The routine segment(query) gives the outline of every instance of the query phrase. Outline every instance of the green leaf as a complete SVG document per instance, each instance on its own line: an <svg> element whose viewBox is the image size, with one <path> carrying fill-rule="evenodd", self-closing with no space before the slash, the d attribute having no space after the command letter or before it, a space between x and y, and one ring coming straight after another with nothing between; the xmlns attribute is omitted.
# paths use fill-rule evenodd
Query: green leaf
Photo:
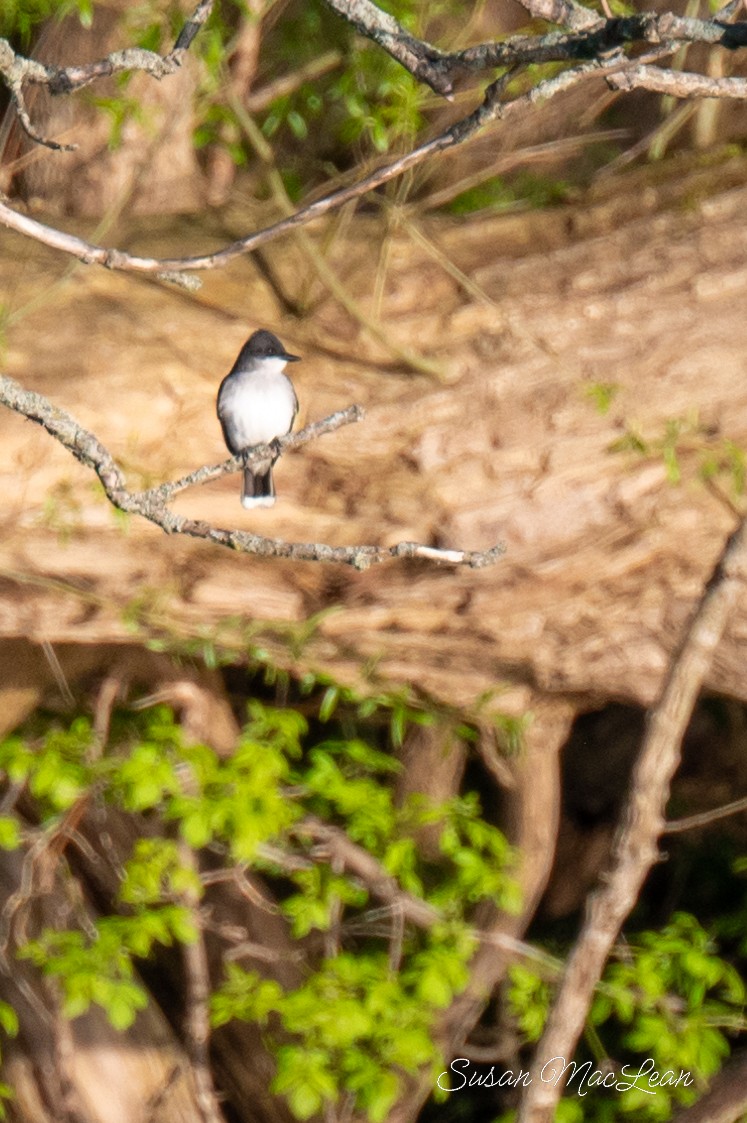
<svg viewBox="0 0 747 1123"><path fill-rule="evenodd" d="M19 1027L18 1017L14 1009L4 1001L0 1001L0 1028L10 1037L16 1037Z"/></svg>
<svg viewBox="0 0 747 1123"><path fill-rule="evenodd" d="M620 391L620 387L618 383L596 382L587 384L584 388L584 395L591 400L600 415L604 416L608 413L615 398Z"/></svg>
<svg viewBox="0 0 747 1123"><path fill-rule="evenodd" d="M340 689L336 686L330 686L326 690L319 708L319 717L322 722L328 721L336 709L340 695Z"/></svg>
<svg viewBox="0 0 747 1123"><path fill-rule="evenodd" d="M15 817L0 816L0 849L8 851L16 850L21 844L21 829L20 824Z"/></svg>

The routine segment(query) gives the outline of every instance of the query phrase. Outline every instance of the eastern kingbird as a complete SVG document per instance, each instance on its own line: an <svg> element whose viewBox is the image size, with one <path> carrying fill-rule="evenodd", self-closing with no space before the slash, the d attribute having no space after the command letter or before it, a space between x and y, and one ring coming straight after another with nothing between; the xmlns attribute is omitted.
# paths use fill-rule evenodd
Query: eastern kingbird
<svg viewBox="0 0 747 1123"><path fill-rule="evenodd" d="M297 361L300 357L288 353L275 335L265 330L255 331L242 348L231 370L220 385L217 401L217 413L228 449L234 455L259 444L267 444L291 431L298 408L298 401L291 381L283 372L287 363ZM245 508L272 506L275 502L272 468L278 454L245 468L241 501Z"/></svg>

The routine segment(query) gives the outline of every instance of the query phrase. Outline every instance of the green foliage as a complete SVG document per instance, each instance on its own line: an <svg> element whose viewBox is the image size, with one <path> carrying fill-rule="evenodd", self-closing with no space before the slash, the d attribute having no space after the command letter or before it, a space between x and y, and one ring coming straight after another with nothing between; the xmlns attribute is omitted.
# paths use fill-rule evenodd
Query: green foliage
<svg viewBox="0 0 747 1123"><path fill-rule="evenodd" d="M20 824L16 818L3 815L0 819L0 849L11 851L16 849L20 846L22 837Z"/></svg>
<svg viewBox="0 0 747 1123"><path fill-rule="evenodd" d="M45 975L59 980L63 996L63 1010L67 1017L73 1018L86 1012L93 1002L104 1009L112 1025L118 1029L126 1029L131 1025L139 1009L143 1009L148 1001L145 989L134 977L133 954L149 954L156 939L151 934L155 917L151 911L143 924L139 916L134 925L130 918L108 917L97 920L94 935L78 931L57 931L47 928L39 939L28 941L18 952L19 957L31 960ZM171 942L169 919L159 929L165 943Z"/></svg>
<svg viewBox="0 0 747 1123"><path fill-rule="evenodd" d="M260 60L273 60L272 73L260 72L254 83L255 90L285 77L289 85L256 115L263 135L273 142L276 161L291 199L297 199L317 175L327 177L336 166L350 163L351 154L358 157L410 144L423 125L428 91L379 47L360 40L346 23L338 19L319 2L287 6L282 19L261 24ZM231 92L225 60L232 52L238 19L252 19L240 4L218 6L193 46L203 61L203 76L197 100L196 147L219 145L227 151L236 165L244 165L253 155L253 144L246 134L245 113ZM400 16L408 26L417 26L416 14L425 10L419 5L400 4Z"/></svg>
<svg viewBox="0 0 747 1123"><path fill-rule="evenodd" d="M6 1037L13 1037L17 1036L19 1029L18 1017L12 1007L4 1001L0 1001L0 1030ZM6 1102L13 1099L13 1089L6 1083L0 1081L0 1120L7 1119ZM0 1063L2 1060L2 1053L0 1049Z"/></svg>
<svg viewBox="0 0 747 1123"><path fill-rule="evenodd" d="M570 185L564 181L525 171L517 174L509 179L501 176L493 176L456 196L449 204L447 209L454 215L468 215L486 209L506 209L522 205L534 208L541 208L554 205L567 200L571 191Z"/></svg>
<svg viewBox="0 0 747 1123"><path fill-rule="evenodd" d="M333 104L343 107L345 111L336 135L343 145L358 144L366 140L377 152L386 152L400 141L411 142L424 122L422 110L425 97L423 86L392 59L376 47L369 45L363 49L354 51L348 61L348 65L330 89L329 97Z"/></svg>
<svg viewBox="0 0 747 1123"><path fill-rule="evenodd" d="M346 1094L354 1098L357 1108L375 1123L385 1118L399 1092L399 1073L414 1072L428 1064L435 1070L442 1060L432 1038L432 1019L437 1009L448 1002L466 982L466 967L455 973L454 947L440 945L411 957L395 974L384 952L341 952L328 960L302 985L290 993L252 973L230 964L226 980L213 999L213 1024L220 1025L235 1017L267 1024L270 1014L275 1014L277 1071L273 1090L288 1097L292 1111L303 1120ZM439 989L429 987L422 972L439 973ZM451 975L442 976L438 970L445 960L451 965Z"/></svg>
<svg viewBox="0 0 747 1123"><path fill-rule="evenodd" d="M3 0L0 10L0 36L16 40L25 49L28 45L34 28L41 23L50 18L60 19L69 14L77 14L83 26L90 27L93 19L93 0Z"/></svg>
<svg viewBox="0 0 747 1123"><path fill-rule="evenodd" d="M623 1028L621 1044L633 1053L653 1058L658 1071L687 1069L701 1085L717 1071L730 1051L724 1031L744 1029L745 986L736 970L726 961L718 957L713 940L692 915L678 912L661 931L642 933L628 955L610 964L590 1015L592 1023L599 1026L612 1018ZM648 1118L668 1118L674 1105L666 1088L657 1088L654 1111L645 1084L625 1095L622 1106L626 1113L648 1108ZM680 1090L682 1103L694 1099L694 1088Z"/></svg>
<svg viewBox="0 0 747 1123"><path fill-rule="evenodd" d="M34 796L39 828L22 830L14 814L0 819L0 844L13 849L51 842L70 807L93 800L146 819L147 835L136 840L124 866L111 914L69 922L75 912L27 938L16 953L57 984L65 1016L75 1019L97 1003L117 1029L126 1029L149 1000L136 967L161 949L197 940L203 883L191 850L207 846L227 878L251 868L279 890L280 907L294 938L308 940L321 933L326 955L310 962L300 984L290 990L229 960L210 1002L214 1026L235 1020L257 1023L276 1059L275 1090L300 1120L344 1098L374 1123L385 1118L406 1074L443 1065L433 1034L434 1019L468 983L468 962L476 944L470 921L473 906L486 899L514 909L518 904L510 873L513 857L504 837L483 820L474 794L433 807L420 797L398 806L392 784L399 767L389 754L356 737L310 742L306 722L294 709L273 710L254 701L232 755L223 758L205 745L186 744L172 714L162 706L142 715L113 714L109 746L102 750L87 719L76 718L68 728L37 729L35 736L14 736L0 743L0 769ZM416 926L387 901L398 894L412 894L429 921ZM392 736L401 735L413 715L404 696L392 700ZM426 826L440 838L441 859L421 857L416 834ZM318 830L331 831L354 860L339 860L318 845ZM328 721L345 692L328 684L321 703ZM383 909L372 885L387 885Z"/></svg>
<svg viewBox="0 0 747 1123"><path fill-rule="evenodd" d="M747 462L744 449L729 439L723 438L717 444L715 448L702 450L699 469L702 480L706 481L717 479L726 479L735 495L740 496L745 493L745 485L747 473Z"/></svg>
<svg viewBox="0 0 747 1123"><path fill-rule="evenodd" d="M147 117L138 99L121 95L110 97L89 95L88 99L90 103L108 116L110 124L108 143L109 150L113 151L121 146L125 125L132 121L147 125Z"/></svg>
<svg viewBox="0 0 747 1123"><path fill-rule="evenodd" d="M334 47L343 55L344 65L312 81L302 83L293 93L279 97L269 107L262 124L264 134L269 138L285 133L293 141L306 141L312 129L318 134L320 122L324 122L325 142L328 148L334 144L347 148L352 145L368 147L383 153L403 140L410 141L423 123L422 108L426 95L421 84L377 46L356 39L349 28L332 18L320 5L311 3L292 9L276 30L269 46L285 71L292 73ZM395 16L411 26L415 25L416 4L393 5Z"/></svg>
<svg viewBox="0 0 747 1123"><path fill-rule="evenodd" d="M549 981L536 969L528 964L518 962L509 968L508 1008L523 1038L532 1043L538 1041L543 1031L549 1011L552 998L552 989Z"/></svg>
<svg viewBox="0 0 747 1123"><path fill-rule="evenodd" d="M526 732L534 719L533 712L529 711L521 716L506 715L498 713L493 716L492 723L495 729L498 744L504 754L508 757L517 757L524 747L524 740Z"/></svg>
<svg viewBox="0 0 747 1123"><path fill-rule="evenodd" d="M110 744L102 751L87 720L77 719L67 728L37 728L34 735L11 737L0 743L0 767L12 782L25 785L35 801L38 827L25 826L10 812L0 819L0 846L26 849L54 836L67 811L79 801L102 800L124 813L146 816L147 836L135 840L109 915L61 921L30 935L17 953L57 984L66 1017L80 1016L95 1002L118 1029L126 1029L149 998L138 976L138 962L197 939L203 884L190 848L210 846L210 870L231 877L248 868L273 888L304 967L291 987L266 977L229 955L209 1003L215 1027L236 1021L255 1024L276 1061L273 1089L300 1120L340 1104L375 1122L385 1119L407 1075L445 1067L432 1031L439 1015L466 986L476 939L471 922L474 906L489 899L507 910L519 905L510 874L514 857L503 835L485 822L474 793L436 806L418 796L398 804L393 795L398 766L392 756L357 736L313 740L300 714L253 704L233 755L224 759L204 745L187 745L169 710L113 715ZM667 1119L717 1071L728 1053L728 1034L743 1031L744 986L735 967L719 955L713 940L693 917L678 913L663 929L629 937L608 967L592 1006L586 1038L596 1070L614 1056L617 1081L651 1061L655 1072L691 1073L691 1086L640 1085L624 1091L586 1086L581 1117L577 1090L569 1089L559 1117L605 1123L624 1117L640 1123ZM527 1043L541 1036L562 962L540 954L511 967L504 1008ZM328 681L318 693L323 718L342 717L354 697ZM383 884L429 912L427 923L413 924L374 889ZM0 1005L0 1028L14 1032L15 1015ZM359 876L356 864L339 858L350 851L375 875ZM365 709L390 734L391 709L382 713ZM418 845L423 830L436 839L436 848ZM396 699L409 715L411 698Z"/></svg>
<svg viewBox="0 0 747 1123"><path fill-rule="evenodd" d="M93 781L93 772L89 757L93 744L93 735L90 723L86 718L76 718L68 729L54 729L46 736L43 752L37 752L21 737L12 737L0 742L0 773L5 772L13 783L27 783L31 794L35 797L44 821L69 808L88 790Z"/></svg>
<svg viewBox="0 0 747 1123"><path fill-rule="evenodd" d="M622 1057L615 1066L617 1086L610 1094L594 1096L586 1086L583 1120L605 1123L623 1116L640 1123L669 1119L677 1105L692 1102L707 1080L718 1071L729 1052L728 1032L744 1031L745 986L735 967L719 955L714 941L692 915L678 912L661 930L644 932L626 942L606 969L590 1010L587 1040L596 1056L590 1066L599 1068L608 1056ZM509 969L508 1008L526 1041L536 1042L542 1033L552 999L553 983L560 969L538 969L523 963ZM674 1083L682 1071L690 1075L690 1082ZM644 1074L635 1082L630 1076L640 1072ZM579 1077L571 1088L578 1094ZM662 1078L672 1072L669 1084Z"/></svg>
<svg viewBox="0 0 747 1123"><path fill-rule="evenodd" d="M592 402L599 413L603 416L608 413L615 398L619 392L620 388L619 384L603 382L593 382L584 386L583 391L585 396Z"/></svg>
<svg viewBox="0 0 747 1123"><path fill-rule="evenodd" d="M698 476L702 481L719 483L726 487L737 497L744 494L747 475L747 462L744 449L728 438L721 437L699 422L696 414L683 418L670 418L665 421L662 430L655 436L646 436L634 425L627 423L624 435L610 444L609 451L616 453L632 452L643 457L662 460L670 483L677 484L682 480L684 462L694 462Z"/></svg>

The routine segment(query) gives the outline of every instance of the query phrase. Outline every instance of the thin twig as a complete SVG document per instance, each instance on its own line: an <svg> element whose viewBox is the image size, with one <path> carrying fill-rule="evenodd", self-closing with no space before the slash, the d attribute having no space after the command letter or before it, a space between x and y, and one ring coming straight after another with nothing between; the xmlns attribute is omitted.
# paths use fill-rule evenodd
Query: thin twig
<svg viewBox="0 0 747 1123"><path fill-rule="evenodd" d="M607 80L609 85L616 90L627 92L637 88L642 88L682 99L697 98L717 98L733 100L747 100L747 79L740 77L713 77L687 72L677 71L649 66L636 66L610 76Z"/></svg>
<svg viewBox="0 0 747 1123"><path fill-rule="evenodd" d="M43 136L31 121L25 102L23 91L24 83L46 86L52 94L68 94L97 80L121 73L143 72L159 80L174 73L180 66L187 50L212 11L214 0L200 0L190 19L186 22L171 51L165 56L138 48L130 48L113 52L105 58L88 64L63 68L44 64L17 54L6 39L0 39L0 77L5 83L12 96L19 122L29 137L37 143L54 150L69 151L76 149L75 145L62 144Z"/></svg>
<svg viewBox="0 0 747 1123"><path fill-rule="evenodd" d="M280 97L289 96L305 83L309 82L339 67L343 61L343 56L340 51L331 50L293 71L244 96L242 104L244 109L251 114L261 113Z"/></svg>
<svg viewBox="0 0 747 1123"><path fill-rule="evenodd" d="M686 832L704 826L747 810L747 796L715 809L679 819L667 821L664 827L663 834L667 835Z"/></svg>
<svg viewBox="0 0 747 1123"><path fill-rule="evenodd" d="M250 453L242 453L214 465L206 465L174 481L155 486L142 493L144 497L157 503L165 504L181 491L217 479L275 455L275 450L266 445L258 445ZM319 421L310 423L301 430L276 439L276 449L281 452L300 447L310 441L352 423L362 420L366 414L360 405L351 405Z"/></svg>
<svg viewBox="0 0 747 1123"><path fill-rule="evenodd" d="M330 861L338 860L342 867L355 874L366 886L374 896L399 910L406 919L420 927L430 928L441 919L438 911L421 899L401 889L397 882L369 852L352 841L344 831L308 815L292 828L293 833L301 837L308 837L323 846Z"/></svg>
<svg viewBox="0 0 747 1123"><path fill-rule="evenodd" d="M299 227L304 226L402 175L435 155L462 145L499 117L504 118L539 102L548 100L595 76L607 76L628 65L624 56L591 60L543 81L509 102L501 101L504 91L501 79L489 86L479 107L435 137L395 160L377 169L355 182L330 193L263 229L247 235L212 253L181 258L160 259L133 255L117 249L100 246L42 223L13 209L0 200L0 223L51 248L70 254L87 264L99 264L111 269L158 274L215 269L242 255L253 251L268 242ZM646 62L670 53L674 48L667 44L649 53Z"/></svg>

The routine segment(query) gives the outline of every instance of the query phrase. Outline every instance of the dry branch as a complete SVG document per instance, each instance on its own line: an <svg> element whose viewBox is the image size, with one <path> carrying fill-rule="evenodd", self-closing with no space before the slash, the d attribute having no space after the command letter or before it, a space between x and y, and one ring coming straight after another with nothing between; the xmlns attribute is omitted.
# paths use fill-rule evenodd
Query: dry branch
<svg viewBox="0 0 747 1123"><path fill-rule="evenodd" d="M316 437L362 417L362 410L354 406L273 443L273 448L259 446L217 465L206 466L172 483L141 492L130 491L126 486L124 475L109 452L95 436L78 424L72 416L52 404L43 396L25 389L12 379L0 374L0 402L43 427L82 463L96 473L110 502L124 512L141 516L170 534L182 534L216 543L239 552L259 556L344 563L359 569L394 558L417 558L473 567L493 564L505 552L501 543L486 551L437 549L413 542L403 542L391 547L368 545L334 546L321 543L292 543L241 531L220 528L176 514L165 505L173 494L195 484L240 470L246 465L273 455L287 447L297 447Z"/></svg>
<svg viewBox="0 0 747 1123"><path fill-rule="evenodd" d="M454 76L474 72L485 72L497 67L523 65L552 61L581 61L601 57L604 53L636 43L657 44L705 43L734 50L747 45L747 22L729 24L717 16L708 20L680 17L668 12L661 13L649 12L623 17L602 18L596 12L570 0L522 0L532 18L542 19L571 29L571 33L553 32L546 35L521 35L473 46L457 52L445 52L425 41L415 38L392 18L368 0L326 0L327 5L350 22L357 31L383 48L414 76L445 96L451 96Z"/></svg>
<svg viewBox="0 0 747 1123"><path fill-rule="evenodd" d="M747 811L747 796L717 808L675 820L667 820L663 833L668 835L670 834L683 833L706 826L723 819Z"/></svg>
<svg viewBox="0 0 747 1123"><path fill-rule="evenodd" d="M293 828L295 834L312 838L320 847L326 861L337 860L342 868L346 869L358 877L374 896L385 902L417 927L430 928L441 919L439 912L425 901L399 888L397 882L371 854L351 840L344 831L312 817L306 817Z"/></svg>
<svg viewBox="0 0 747 1123"><path fill-rule="evenodd" d="M226 1123L220 1109L213 1081L210 1060L210 1006L211 982L198 893L193 888L184 892L182 902L188 911L196 933L194 940L183 945L186 985L186 1032L188 1053L195 1087L197 1101L203 1123ZM194 874L196 880L200 877L197 859L193 851L183 840L179 842L179 854L182 864Z"/></svg>
<svg viewBox="0 0 747 1123"><path fill-rule="evenodd" d="M0 76L9 90L22 128L33 141L54 150L69 151L76 149L75 145L61 144L43 136L32 123L26 106L23 89L24 83L46 86L52 94L67 94L100 79L121 73L144 72L159 80L175 72L180 66L185 53L212 11L214 0L202 0L184 26L171 51L166 55L138 48L129 48L114 52L105 58L86 65L64 67L50 66L17 54L6 39L0 39Z"/></svg>
<svg viewBox="0 0 747 1123"><path fill-rule="evenodd" d="M420 80L449 97L454 75L508 68L504 79L487 86L481 106L434 138L351 185L332 192L269 227L249 235L212 254L175 259L144 258L96 245L26 217L0 201L0 223L88 263L99 263L109 268L161 274L216 268L286 232L306 224L397 177L436 154L464 143L496 118L550 98L594 74L604 75L619 90L641 86L682 97L747 98L747 78L722 79L658 69L645 65L672 53L680 44L700 42L733 50L747 45L747 22L729 24L733 6L728 6L710 20L683 18L667 13L604 19L573 0L522 0L531 15L572 29L543 36L516 36L449 54L409 34L389 15L368 0L327 0L328 5L364 35L385 49ZM23 98L23 83L45 84L53 93L69 92L114 73L141 71L159 79L173 72L212 10L213 0L202 0L166 56L135 48L116 52L95 63L77 67L50 67L17 55L6 40L0 40L0 75L9 89L24 129L36 140L53 147L64 147L40 137L30 120ZM509 100L504 99L505 78L517 67L549 61L581 63ZM623 49L638 42L656 46L647 58L629 59Z"/></svg>
<svg viewBox="0 0 747 1123"><path fill-rule="evenodd" d="M609 85L614 89L627 92L638 88L669 95L680 99L699 98L717 98L735 100L747 100L747 79L736 77L710 77L688 72L682 72L650 66L635 66L628 70L610 76L607 80Z"/></svg>
<svg viewBox="0 0 747 1123"><path fill-rule="evenodd" d="M664 815L671 780L680 760L681 745L691 714L747 572L747 521L745 517L728 540L673 660L660 699L648 714L646 732L631 783L631 791L613 851L613 863L602 887L589 898L583 927L570 956L543 1035L537 1047L532 1080L519 1111L519 1123L551 1123L564 1083L539 1076L544 1066L556 1061L558 1074L573 1055L599 978L621 927L636 902L648 872L659 856L657 842L665 827Z"/></svg>
<svg viewBox="0 0 747 1123"><path fill-rule="evenodd" d="M368 0L325 0L328 6L352 25L360 34L374 42L386 51L418 79L443 96L450 97L454 87L444 64L449 57L433 46L413 36L404 29L393 16L383 11Z"/></svg>
<svg viewBox="0 0 747 1123"><path fill-rule="evenodd" d="M548 79L508 102L502 101L506 79L500 79L489 86L479 107L435 137L390 163L377 169L357 182L339 189L303 207L294 214L236 241L213 253L181 258L160 259L131 255L120 250L97 245L39 222L15 210L0 200L0 223L51 248L70 254L86 264L99 264L111 269L158 274L217 268L296 228L304 226L351 201L402 175L434 155L462 145L495 120L542 101L546 101L595 75L604 76L618 71L627 61L623 58L606 58L587 62ZM651 61L671 52L671 47L665 46L654 50L645 61Z"/></svg>

